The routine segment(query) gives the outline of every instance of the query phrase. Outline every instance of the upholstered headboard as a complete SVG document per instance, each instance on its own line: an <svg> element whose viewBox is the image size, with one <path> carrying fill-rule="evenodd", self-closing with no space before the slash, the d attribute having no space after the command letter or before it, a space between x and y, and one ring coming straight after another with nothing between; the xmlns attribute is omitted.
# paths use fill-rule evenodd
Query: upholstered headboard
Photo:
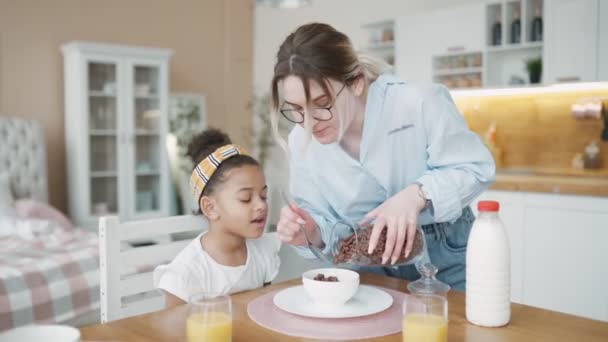
<svg viewBox="0 0 608 342"><path fill-rule="evenodd" d="M31 198L47 202L48 198L47 172L46 149L43 132L41 127L37 121L27 119L2 117L0 120L0 173L9 172L11 187L13 194L16 199L25 198Z"/></svg>

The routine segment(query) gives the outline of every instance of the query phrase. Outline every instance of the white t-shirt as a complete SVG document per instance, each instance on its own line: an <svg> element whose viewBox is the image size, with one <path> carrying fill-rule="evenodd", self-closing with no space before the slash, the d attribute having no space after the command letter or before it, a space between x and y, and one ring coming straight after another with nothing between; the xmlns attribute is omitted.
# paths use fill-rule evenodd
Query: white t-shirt
<svg viewBox="0 0 608 342"><path fill-rule="evenodd" d="M174 259L170 264L157 266L154 272L154 286L170 293L187 302L190 296L203 291L219 295L224 295L262 287L264 283L271 282L277 275L280 264L280 259L278 253L281 246L277 233L265 233L259 239L246 239L247 255L246 264L234 267L218 264L202 247L200 241L201 234L188 244Z"/></svg>

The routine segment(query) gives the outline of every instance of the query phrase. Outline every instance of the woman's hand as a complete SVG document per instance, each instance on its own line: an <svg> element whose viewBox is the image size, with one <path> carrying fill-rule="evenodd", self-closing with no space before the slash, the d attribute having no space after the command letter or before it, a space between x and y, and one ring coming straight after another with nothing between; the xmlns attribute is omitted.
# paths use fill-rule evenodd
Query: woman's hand
<svg viewBox="0 0 608 342"><path fill-rule="evenodd" d="M306 229L306 232L314 246L321 247L323 244L319 230L314 220L305 210L298 208L296 204L293 202L288 206L284 206L281 211L280 217L277 226L277 230L280 240L291 245L303 246L307 246L307 241L303 229Z"/></svg>
<svg viewBox="0 0 608 342"><path fill-rule="evenodd" d="M378 240L385 226L387 230L387 237L382 262L384 265L391 257L391 265L397 261L405 243L405 258L409 255L413 246L417 223L417 218L421 210L425 207L426 201L419 193L420 187L416 184L412 184L390 198L381 205L366 215L364 220L375 220L370 238L368 253L371 254L377 246Z"/></svg>

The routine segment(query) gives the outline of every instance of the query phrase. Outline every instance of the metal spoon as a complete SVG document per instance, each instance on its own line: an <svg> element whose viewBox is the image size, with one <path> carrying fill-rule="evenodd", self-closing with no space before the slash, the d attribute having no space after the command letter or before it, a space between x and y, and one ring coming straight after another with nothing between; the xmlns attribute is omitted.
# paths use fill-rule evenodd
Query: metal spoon
<svg viewBox="0 0 608 342"><path fill-rule="evenodd" d="M322 250L315 246L311 241L306 230L303 225L300 225L300 229L304 232L304 235L307 241L307 244L312 253L319 259L326 263L333 264L331 260L322 252ZM295 213L299 209L292 203L295 203L291 197L287 192L281 190L280 192L283 200Z"/></svg>

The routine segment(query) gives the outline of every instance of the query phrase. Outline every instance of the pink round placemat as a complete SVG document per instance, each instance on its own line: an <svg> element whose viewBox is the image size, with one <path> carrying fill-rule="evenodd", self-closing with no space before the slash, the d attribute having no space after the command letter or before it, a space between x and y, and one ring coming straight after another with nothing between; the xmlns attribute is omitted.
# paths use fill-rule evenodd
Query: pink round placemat
<svg viewBox="0 0 608 342"><path fill-rule="evenodd" d="M283 311L274 305L273 300L274 296L283 289L271 292L252 300L248 305L247 309L250 319L265 328L279 333L294 337L331 340L348 340L374 338L397 333L402 330L402 302L407 294L386 288L377 287L393 296L393 304L385 311L371 315L353 318L336 319L332 318L315 318L296 315Z"/></svg>

